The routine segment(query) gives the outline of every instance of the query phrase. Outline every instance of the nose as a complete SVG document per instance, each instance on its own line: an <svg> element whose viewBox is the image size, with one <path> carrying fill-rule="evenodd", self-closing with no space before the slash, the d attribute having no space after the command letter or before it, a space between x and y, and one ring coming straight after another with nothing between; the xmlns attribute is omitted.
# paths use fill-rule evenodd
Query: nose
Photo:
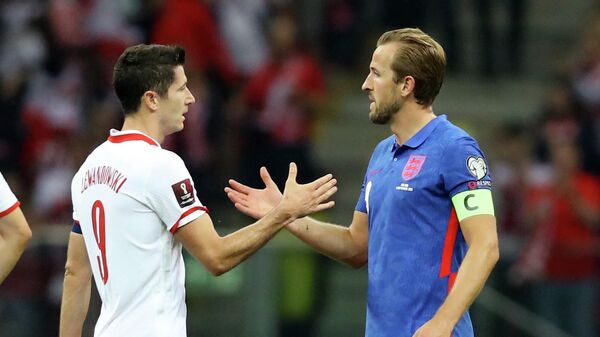
<svg viewBox="0 0 600 337"><path fill-rule="evenodd" d="M194 96L188 88L189 97L188 100L188 104L192 104L195 103L195 98Z"/></svg>
<svg viewBox="0 0 600 337"><path fill-rule="evenodd" d="M361 87L362 90L368 92L368 91L372 91L371 78L371 74L369 73L365 79Z"/></svg>

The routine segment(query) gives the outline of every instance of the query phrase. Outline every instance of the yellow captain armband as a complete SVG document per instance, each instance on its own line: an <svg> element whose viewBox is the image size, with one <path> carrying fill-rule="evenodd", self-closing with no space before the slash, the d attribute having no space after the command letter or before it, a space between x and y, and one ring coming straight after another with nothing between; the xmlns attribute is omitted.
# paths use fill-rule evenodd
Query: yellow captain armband
<svg viewBox="0 0 600 337"><path fill-rule="evenodd" d="M466 218L475 215L479 215L483 214L494 215L494 209L491 191L487 189L478 189L474 190L468 190L457 194L452 197L452 200L459 222Z"/></svg>

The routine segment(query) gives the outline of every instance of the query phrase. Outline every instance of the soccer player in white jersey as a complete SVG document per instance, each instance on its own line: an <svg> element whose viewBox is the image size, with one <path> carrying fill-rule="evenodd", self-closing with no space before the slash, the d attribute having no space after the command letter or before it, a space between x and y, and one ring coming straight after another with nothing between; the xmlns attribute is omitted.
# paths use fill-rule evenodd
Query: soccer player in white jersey
<svg viewBox="0 0 600 337"><path fill-rule="evenodd" d="M0 174L0 284L4 281L19 259L32 235L31 231L23 214L20 208L20 203L10 189L1 173Z"/></svg>
<svg viewBox="0 0 600 337"><path fill-rule="evenodd" d="M73 179L72 192L74 226L70 235L61 311L60 337L81 336L83 323L88 310L92 274L102 300L102 309L95 328L95 337L182 337L186 336L186 314L184 282L184 268L181 252L182 245L212 273L218 275L230 270L260 248L276 233L296 218L334 206L329 198L336 190L336 181L330 174L305 185L296 184L297 167L291 163L283 199L274 210L258 221L224 237L218 235L205 208L199 200L189 173L180 157L160 147L165 136L183 129L186 112L195 99L187 87L183 65L185 54L181 47L155 45L138 45L127 49L120 57L114 69L114 86L123 108L125 120L121 131L111 130L108 140L95 149L87 158Z"/></svg>

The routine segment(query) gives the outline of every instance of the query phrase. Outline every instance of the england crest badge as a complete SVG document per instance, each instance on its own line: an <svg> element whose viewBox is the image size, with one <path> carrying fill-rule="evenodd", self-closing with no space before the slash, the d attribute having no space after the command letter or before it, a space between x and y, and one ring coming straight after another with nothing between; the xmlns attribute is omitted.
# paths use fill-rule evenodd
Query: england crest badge
<svg viewBox="0 0 600 337"><path fill-rule="evenodd" d="M426 159L426 155L411 155L408 160L402 172L402 178L406 181L410 180L418 175Z"/></svg>

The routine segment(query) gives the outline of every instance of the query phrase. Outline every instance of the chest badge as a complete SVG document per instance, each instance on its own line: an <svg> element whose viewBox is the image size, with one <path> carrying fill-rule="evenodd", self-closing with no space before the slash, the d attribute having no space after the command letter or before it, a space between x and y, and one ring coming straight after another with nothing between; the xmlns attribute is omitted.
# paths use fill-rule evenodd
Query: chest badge
<svg viewBox="0 0 600 337"><path fill-rule="evenodd" d="M402 178L406 181L410 180L417 176L421 170L422 167L427 157L428 156L422 155L411 155L408 160L402 172Z"/></svg>

